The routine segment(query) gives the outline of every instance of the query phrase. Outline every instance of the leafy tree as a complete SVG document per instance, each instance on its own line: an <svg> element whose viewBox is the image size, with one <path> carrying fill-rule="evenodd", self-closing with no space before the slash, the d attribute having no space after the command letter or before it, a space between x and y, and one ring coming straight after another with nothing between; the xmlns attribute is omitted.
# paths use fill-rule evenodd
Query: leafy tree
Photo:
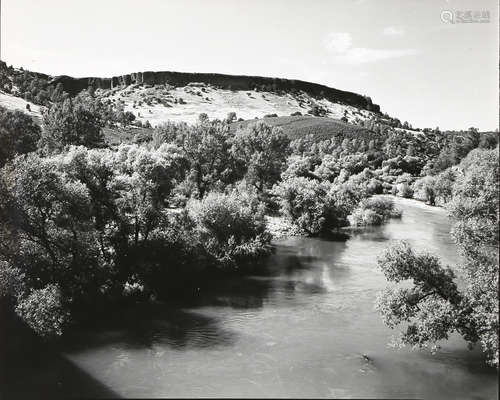
<svg viewBox="0 0 500 400"><path fill-rule="evenodd" d="M414 182L414 195L415 195L425 200L429 204L433 206L436 204L436 189L435 185L436 179L432 176L426 176Z"/></svg>
<svg viewBox="0 0 500 400"><path fill-rule="evenodd" d="M69 98L60 103L54 103L43 116L43 124L44 128L41 141L42 145L46 147L48 151L59 150L68 145L83 145L87 147L102 147L104 144L104 137L102 133L102 128L105 122L102 105L99 101L94 99L84 92L73 98Z"/></svg>
<svg viewBox="0 0 500 400"><path fill-rule="evenodd" d="M392 217L401 217L401 211L396 209L392 199L384 197L371 197L361 201L359 205L354 211L351 217L351 221L353 225L357 226L380 225L388 219Z"/></svg>
<svg viewBox="0 0 500 400"><path fill-rule="evenodd" d="M269 244L271 236L266 232L263 206L258 200L247 193L234 191L228 194L212 192L200 200L191 200L187 205L187 212L196 224L196 234L210 256L214 258L216 265L225 268L229 267L236 268L249 259L268 254L270 250Z"/></svg>
<svg viewBox="0 0 500 400"><path fill-rule="evenodd" d="M274 192L278 197L282 212L300 229L312 236L317 236L322 232L326 221L326 216L328 209L327 197L329 186L327 183L321 182L303 177L291 177L281 182L275 187Z"/></svg>
<svg viewBox="0 0 500 400"><path fill-rule="evenodd" d="M499 175L498 156L498 149L488 151L474 150L460 165L464 175L457 179L449 207L450 214L454 221L452 234L465 261L461 267L465 281L465 288L460 289L455 282L455 272L448 267L443 267L437 258L428 254L415 254L407 243L400 243L388 249L379 259L379 264L387 279L396 283L406 280L413 280L411 286L389 288L380 294L377 306L385 322L391 327L406 323L407 327L398 340L401 345L407 344L417 347L431 346L435 350L438 341L448 338L449 333L455 331L461 334L470 345L480 342L490 364L498 366L498 335L499 331L498 302L498 279L499 275L498 250L499 238L498 179Z"/></svg>
<svg viewBox="0 0 500 400"><path fill-rule="evenodd" d="M208 115L205 113L200 113L198 117L198 121L201 123L204 123L208 121L209 119Z"/></svg>
<svg viewBox="0 0 500 400"><path fill-rule="evenodd" d="M233 111L234 112L229 112L227 115L226 120L228 123L232 123L232 122L236 121L237 116L235 112Z"/></svg>
<svg viewBox="0 0 500 400"><path fill-rule="evenodd" d="M441 199L444 205L451 200L453 192L453 188L456 178L456 173L450 167L439 174L435 176L434 189L436 193L436 197Z"/></svg>
<svg viewBox="0 0 500 400"><path fill-rule="evenodd" d="M271 127L263 123L252 124L245 129L236 133L233 142L231 151L238 160L247 167L247 171L245 177L248 182L256 187L259 192L272 187L279 179L281 173L285 166L286 159L289 154L289 145L290 141L281 129Z"/></svg>
<svg viewBox="0 0 500 400"><path fill-rule="evenodd" d="M358 200L355 193L346 185L332 185L327 182L301 177L289 177L278 184L274 187L273 192L278 198L283 214L289 218L297 227L311 236L329 235L333 229L337 229L348 224L347 217Z"/></svg>
<svg viewBox="0 0 500 400"><path fill-rule="evenodd" d="M41 131L39 126L34 122L32 118L20 111L9 111L0 106L0 168L8 161L12 159L15 155L27 153L36 150L37 144L40 138Z"/></svg>

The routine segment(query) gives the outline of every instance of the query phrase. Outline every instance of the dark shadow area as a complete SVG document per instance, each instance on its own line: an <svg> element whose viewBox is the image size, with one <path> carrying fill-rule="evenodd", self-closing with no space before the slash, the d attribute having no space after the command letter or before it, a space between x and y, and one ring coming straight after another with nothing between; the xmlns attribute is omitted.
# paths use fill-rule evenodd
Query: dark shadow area
<svg viewBox="0 0 500 400"><path fill-rule="evenodd" d="M231 331L220 328L217 319L191 311L186 311L172 304L160 303L153 304L139 304L119 310L107 319L98 321L93 326L77 327L66 333L61 343L61 347L68 352L79 351L88 348L101 347L115 343L119 343L128 348L138 349L151 348L155 345L166 345L173 348L179 348L188 347L192 348L222 346L234 343L234 335Z"/></svg>
<svg viewBox="0 0 500 400"><path fill-rule="evenodd" d="M326 251L327 258L339 256L347 246L343 243L336 243L315 239L306 240L298 239L277 247L277 252L254 266L251 276L236 272L228 275L218 274L214 277L206 277L200 287L187 289L183 292L173 292L160 302L134 302L111 309L88 310L88 317L84 324L72 326L59 341L50 344L41 340L15 316L11 316L8 324L2 324L3 343L8 343L7 349L2 349L1 385L0 392L3 398L43 398L52 399L82 397L87 398L116 398L118 395L63 356L115 346L119 348L139 350L166 347L177 350L225 347L235 345L238 333L224 327L217 315L213 315L211 308L260 309L276 292L285 293L288 300L299 294L315 294L324 292L322 273L326 257L318 257Z"/></svg>
<svg viewBox="0 0 500 400"><path fill-rule="evenodd" d="M0 398L12 400L19 399L51 399L84 398L120 398L118 394L63 357L52 345L42 340L33 333L31 329L16 317L2 310L0 320Z"/></svg>

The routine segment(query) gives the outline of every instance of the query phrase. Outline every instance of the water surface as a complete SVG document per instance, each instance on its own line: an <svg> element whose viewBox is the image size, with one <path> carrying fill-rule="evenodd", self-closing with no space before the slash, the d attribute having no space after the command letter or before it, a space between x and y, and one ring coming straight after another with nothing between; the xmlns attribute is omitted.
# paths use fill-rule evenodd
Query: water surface
<svg viewBox="0 0 500 400"><path fill-rule="evenodd" d="M373 306L377 292L386 285L385 278L376 267L376 258L392 240L406 239L415 247L439 255L448 265L456 265L460 260L449 233L450 225L445 212L414 201L398 199L397 203L403 210L403 219L392 221L384 226L355 234L344 243L304 238L292 238L275 242L277 252L266 261L269 274L233 279L209 291L201 291L195 299L159 305L147 311L125 313L117 317L120 321L97 331L81 332L64 351L64 358L121 397L292 397L470 399L494 399L497 392L496 371L485 366L484 357L479 350L470 351L457 335L443 343L441 351L434 355L427 351L395 350L386 346L393 332L384 326ZM75 388L82 396L86 393L83 387Z"/></svg>

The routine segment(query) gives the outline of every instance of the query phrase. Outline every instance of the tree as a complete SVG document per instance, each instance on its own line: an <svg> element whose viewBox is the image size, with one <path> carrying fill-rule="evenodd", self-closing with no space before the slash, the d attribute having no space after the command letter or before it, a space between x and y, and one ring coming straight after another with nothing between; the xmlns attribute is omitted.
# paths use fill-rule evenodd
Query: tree
<svg viewBox="0 0 500 400"><path fill-rule="evenodd" d="M498 342L499 324L498 291L499 269L498 253L499 238L498 179L499 175L498 148L494 150L474 150L460 165L464 176L457 178L453 192L453 197L449 205L450 214L453 220L452 235L465 261L460 267L465 281L465 288L460 289L455 282L455 273L451 268L442 266L437 258L428 254L416 254L407 243L400 243L386 250L378 262L387 279L396 283L406 280L412 280L412 286L388 288L379 295L377 306L386 324L392 328L403 323L408 323L408 327L400 336L399 343L420 347L432 346L435 350L438 341L448 338L449 333L455 331L461 334L470 345L480 342L490 364L498 367Z"/></svg>
<svg viewBox="0 0 500 400"><path fill-rule="evenodd" d="M337 229L348 224L347 216L359 200L346 184L337 186L329 183L303 177L290 177L277 184L273 189L274 195L278 197L278 201L281 207L281 212L287 217L300 229L304 231L311 236L328 236L333 229Z"/></svg>
<svg viewBox="0 0 500 400"><path fill-rule="evenodd" d="M0 106L0 168L8 161L12 159L15 155L27 153L36 150L41 133L40 127L34 121L31 117L20 111L9 111Z"/></svg>
<svg viewBox="0 0 500 400"><path fill-rule="evenodd" d="M229 123L231 123L235 121L237 117L236 113L233 111L234 112L230 112L227 114L226 121Z"/></svg>
<svg viewBox="0 0 500 400"><path fill-rule="evenodd" d="M322 117L326 115L327 114L327 110L321 106L316 104L313 104L311 108L307 113L313 115L313 116Z"/></svg>
<svg viewBox="0 0 500 400"><path fill-rule="evenodd" d="M184 124L172 124L163 126L163 136L167 142L172 141L179 147L188 165L188 170L186 179L193 183L196 188L198 197L202 197L210 190L235 182L244 175L244 167L236 160L231 151L233 134L230 130L229 125L225 122L215 120L207 123L202 123L192 126Z"/></svg>
<svg viewBox="0 0 500 400"><path fill-rule="evenodd" d="M436 186L436 181L435 177L431 176L426 176L414 182L414 194L428 202L428 204L434 206L436 202L436 191L435 184Z"/></svg>
<svg viewBox="0 0 500 400"><path fill-rule="evenodd" d="M198 120L200 123L204 123L209 121L209 117L208 116L206 113L200 113L198 117Z"/></svg>
<svg viewBox="0 0 500 400"><path fill-rule="evenodd" d="M280 128L272 127L261 122L261 123L252 124L243 130L237 131L233 140L231 151L237 159L245 165L247 169L245 177L248 182L254 186L261 192L272 187L279 179L280 175L284 168L286 159L290 153L289 146L290 141Z"/></svg>
<svg viewBox="0 0 500 400"><path fill-rule="evenodd" d="M266 232L263 205L258 199L247 192L239 192L235 190L228 194L212 192L200 200L190 200L187 205L187 212L197 225L196 233L199 237L199 241L204 244L208 254L214 258L216 264L222 267L229 267L236 268L241 267L244 261L270 253L270 235Z"/></svg>
<svg viewBox="0 0 500 400"><path fill-rule="evenodd" d="M43 116L43 131L41 143L49 151L60 150L68 145L83 145L87 147L102 147L104 144L104 137L102 133L102 128L105 123L103 107L99 101L90 97L87 93L83 92L74 98L69 98L60 103L54 103Z"/></svg>
<svg viewBox="0 0 500 400"><path fill-rule="evenodd" d="M453 192L453 188L456 178L456 173L451 169L453 168L448 168L435 176L434 187L436 197L441 199L444 204L448 203L451 200Z"/></svg>

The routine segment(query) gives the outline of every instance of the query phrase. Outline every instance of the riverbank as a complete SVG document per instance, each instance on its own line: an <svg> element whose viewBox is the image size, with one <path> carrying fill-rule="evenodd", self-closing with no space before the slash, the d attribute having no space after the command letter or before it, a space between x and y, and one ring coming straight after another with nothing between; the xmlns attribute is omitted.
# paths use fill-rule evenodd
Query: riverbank
<svg viewBox="0 0 500 400"><path fill-rule="evenodd" d="M286 218L282 216L274 216L266 215L265 218L267 231L272 235L274 239L280 239L288 237L305 236L305 232L302 231L295 226Z"/></svg>

